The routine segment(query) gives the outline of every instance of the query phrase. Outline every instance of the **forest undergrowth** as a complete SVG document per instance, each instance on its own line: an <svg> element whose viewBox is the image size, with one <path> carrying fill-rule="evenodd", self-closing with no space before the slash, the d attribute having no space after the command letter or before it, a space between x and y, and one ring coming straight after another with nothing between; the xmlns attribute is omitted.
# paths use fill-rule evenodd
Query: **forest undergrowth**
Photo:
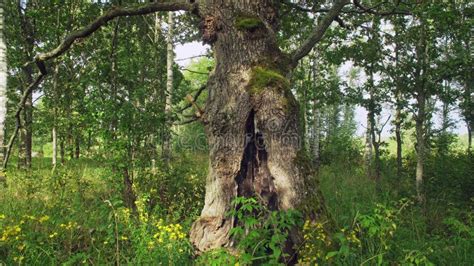
<svg viewBox="0 0 474 266"><path fill-rule="evenodd" d="M232 256L222 249L197 257L188 239L188 232L192 223L198 216L203 204L207 157L199 154L183 155L166 170L148 169L134 172L134 189L137 196L136 209L125 208L121 195L121 185L111 168L91 159L71 160L51 171L50 158L36 158L30 171L10 170L8 185L0 189L0 264L17 265L88 264L92 265L115 264L209 265L276 264L282 255L281 242L289 236L284 230L287 225L303 226L304 241L300 248L299 262L305 265L325 264L340 265L468 265L474 261L474 229L472 172L472 156L454 153L444 158L430 158L426 199L424 204L417 203L414 194L411 173L412 163L409 158L405 162L406 173L399 179L395 175L395 162L388 158L384 163L382 188L377 190L374 181L367 178L364 168L356 162L337 160L330 164L322 165L319 170L321 185L328 207L336 225L336 231L329 235L317 224L302 221L300 216L282 211L263 216L263 207L251 199L237 199L243 208L232 214L248 217L240 230L251 229L255 234L242 234L238 251ZM237 228L235 238L240 235ZM273 226L265 227L269 222Z"/></svg>

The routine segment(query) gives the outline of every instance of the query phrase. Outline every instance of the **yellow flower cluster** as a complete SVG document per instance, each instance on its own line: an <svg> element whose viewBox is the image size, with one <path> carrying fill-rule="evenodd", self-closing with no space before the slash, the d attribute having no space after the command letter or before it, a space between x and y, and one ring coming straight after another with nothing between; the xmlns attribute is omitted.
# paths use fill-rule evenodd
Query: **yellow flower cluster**
<svg viewBox="0 0 474 266"><path fill-rule="evenodd" d="M345 233L346 238L349 243L354 245L359 248L363 247L362 246L362 242L360 242L360 240L357 236L357 235L360 231L358 227L357 227L350 231L346 234Z"/></svg>
<svg viewBox="0 0 474 266"><path fill-rule="evenodd" d="M72 230L80 227L78 226L77 222L71 221L66 224L60 224L60 227L63 228L67 230Z"/></svg>
<svg viewBox="0 0 474 266"><path fill-rule="evenodd" d="M137 208L137 211L139 215L139 219L142 223L146 224L149 220L149 215L146 209L147 199L148 198L140 198L134 202Z"/></svg>
<svg viewBox="0 0 474 266"><path fill-rule="evenodd" d="M16 226L6 226L2 233L2 235L0 238L0 242L5 242L12 238L15 238L17 241L19 238L19 234L20 234L22 230L20 226L18 225L14 225Z"/></svg>
<svg viewBox="0 0 474 266"><path fill-rule="evenodd" d="M16 262L20 264L21 264L24 259L24 256L16 256L13 258L14 262Z"/></svg>
<svg viewBox="0 0 474 266"><path fill-rule="evenodd" d="M305 264L317 265L324 257L323 253L332 243L324 229L323 223L314 222L307 220L304 225L303 228L304 245L301 253L301 257L299 262Z"/></svg>
<svg viewBox="0 0 474 266"><path fill-rule="evenodd" d="M341 229L341 231L344 235L346 239L350 244L360 248L362 247L362 244L360 240L357 236L357 235L360 231L358 227L356 227L352 230L348 231L344 228Z"/></svg>
<svg viewBox="0 0 474 266"><path fill-rule="evenodd" d="M166 225L164 224L162 219L160 219L156 224L156 229L157 227L158 231L154 236L154 237L159 244L171 241L184 239L186 236L181 225L179 224L172 224Z"/></svg>
<svg viewBox="0 0 474 266"><path fill-rule="evenodd" d="M46 215L41 217L37 220L41 223L43 223L49 220L50 218L50 217Z"/></svg>

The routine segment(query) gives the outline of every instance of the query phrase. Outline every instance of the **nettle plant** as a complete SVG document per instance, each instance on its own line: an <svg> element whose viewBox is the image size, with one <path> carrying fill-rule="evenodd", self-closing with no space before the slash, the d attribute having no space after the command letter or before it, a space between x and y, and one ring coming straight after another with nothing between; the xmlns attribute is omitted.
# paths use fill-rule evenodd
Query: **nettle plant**
<svg viewBox="0 0 474 266"><path fill-rule="evenodd" d="M303 221L301 213L295 210L279 211L271 211L254 198L236 197L232 203L233 209L227 214L235 219L237 225L230 232L232 237L235 242L238 253L237 259L240 264L270 264L274 265L291 259L289 254L284 252L287 241L291 230L296 227L302 226Z"/></svg>

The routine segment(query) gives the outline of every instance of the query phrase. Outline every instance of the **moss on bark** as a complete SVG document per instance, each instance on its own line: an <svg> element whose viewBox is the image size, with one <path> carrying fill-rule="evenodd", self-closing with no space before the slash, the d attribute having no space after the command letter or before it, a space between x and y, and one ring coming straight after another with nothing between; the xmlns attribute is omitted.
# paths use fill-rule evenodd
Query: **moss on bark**
<svg viewBox="0 0 474 266"><path fill-rule="evenodd" d="M248 86L250 94L258 94L262 92L266 88L271 87L279 89L282 93L285 90L289 89L290 83L288 79L287 79L277 71L265 68L261 66L257 66L252 69L251 78Z"/></svg>
<svg viewBox="0 0 474 266"><path fill-rule="evenodd" d="M239 15L235 20L235 26L238 30L245 31L252 31L261 27L264 25L262 21L257 17L248 15Z"/></svg>

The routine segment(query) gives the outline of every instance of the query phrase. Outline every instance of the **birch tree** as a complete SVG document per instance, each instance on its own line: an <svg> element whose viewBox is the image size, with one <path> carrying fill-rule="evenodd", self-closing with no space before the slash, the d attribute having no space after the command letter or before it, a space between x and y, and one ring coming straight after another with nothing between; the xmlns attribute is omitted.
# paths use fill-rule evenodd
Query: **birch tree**
<svg viewBox="0 0 474 266"><path fill-rule="evenodd" d="M4 31L4 4L2 0L0 2L0 148L0 157L3 162L4 156L4 152L5 138L4 140L5 132L5 126L7 111L7 67L6 48L3 31ZM0 181L4 180L4 176L3 167L0 167Z"/></svg>

